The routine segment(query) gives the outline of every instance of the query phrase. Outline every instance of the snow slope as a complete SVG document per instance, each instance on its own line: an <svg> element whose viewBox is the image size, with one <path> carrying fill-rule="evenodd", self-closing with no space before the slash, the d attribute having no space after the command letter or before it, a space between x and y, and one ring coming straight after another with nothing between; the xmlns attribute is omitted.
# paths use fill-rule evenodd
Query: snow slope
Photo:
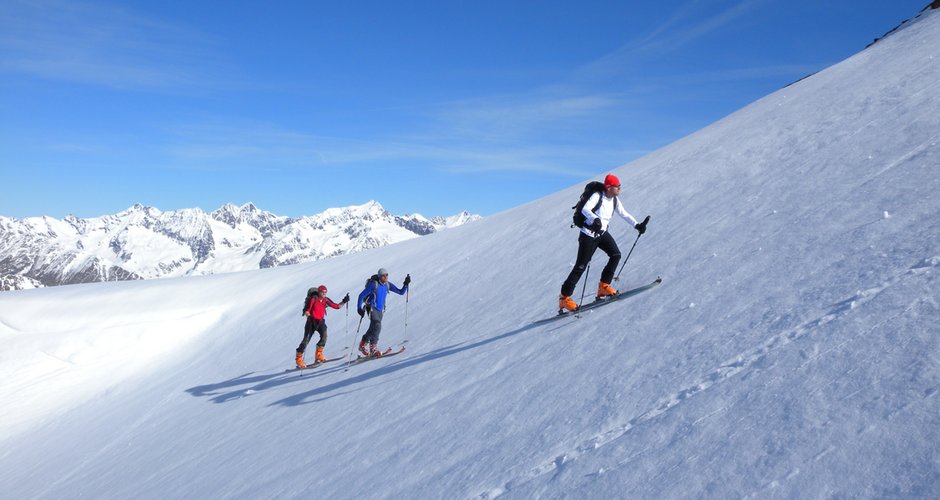
<svg viewBox="0 0 940 500"><path fill-rule="evenodd" d="M615 171L624 183L623 203L636 216L653 216L624 272L621 290L663 275L664 285L576 318L535 323L554 312L556 294L576 252L576 232L568 227L570 209L583 184L476 223L383 248L295 266L213 276L72 286L0 294L0 489L7 498L95 497L99 498L670 498L939 497L940 493L940 195L940 16L932 11L926 18L833 67L767 97L693 135ZM391 297L381 344L408 342L405 355L350 367L329 364L305 375L285 373L303 329L299 310L306 287L325 282L334 298L360 290L364 279L382 265L399 285L407 271L415 278L409 300ZM356 315L332 311L327 354L341 354L354 338ZM626 252L636 233L615 220L611 229ZM596 256L588 285L594 287L603 258Z"/></svg>

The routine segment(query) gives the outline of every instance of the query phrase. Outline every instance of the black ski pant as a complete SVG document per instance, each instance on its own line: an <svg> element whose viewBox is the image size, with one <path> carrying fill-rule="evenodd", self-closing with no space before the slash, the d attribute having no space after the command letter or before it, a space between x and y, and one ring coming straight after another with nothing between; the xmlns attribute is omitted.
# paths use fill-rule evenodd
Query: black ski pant
<svg viewBox="0 0 940 500"><path fill-rule="evenodd" d="M370 321L369 328L362 337L362 341L371 344L377 344L382 325L382 320L384 315L384 311L379 311L371 307L369 311Z"/></svg>
<svg viewBox="0 0 940 500"><path fill-rule="evenodd" d="M609 284L612 280L617 266L621 258L621 253L615 239L607 232L597 238L593 238L581 232L579 236L579 245L576 263L561 288L561 295L566 296L572 296L581 277L598 247L605 252L609 258L608 262L601 274L601 281Z"/></svg>
<svg viewBox="0 0 940 500"><path fill-rule="evenodd" d="M314 333L319 333L320 339L316 345L319 347L325 347L327 339L327 326L325 320L317 320L311 316L308 316L305 326L303 339L297 349L297 353L303 354Z"/></svg>

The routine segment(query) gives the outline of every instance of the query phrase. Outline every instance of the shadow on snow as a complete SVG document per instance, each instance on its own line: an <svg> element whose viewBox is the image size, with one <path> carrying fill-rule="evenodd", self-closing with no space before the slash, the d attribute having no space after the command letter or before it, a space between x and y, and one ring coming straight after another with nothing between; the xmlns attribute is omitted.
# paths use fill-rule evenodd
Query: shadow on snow
<svg viewBox="0 0 940 500"><path fill-rule="evenodd" d="M532 322L522 327L482 340L467 344L463 343L447 347L400 361L291 396L273 402L268 406L299 406L323 401L337 396L354 392L341 390L381 377L392 374L404 369L435 361L524 333L539 327L548 325L563 317L550 317ZM272 373L255 375L250 372L220 383L198 386L185 390L195 397L211 397L213 403L223 403L263 391L324 376L354 368L346 362L338 362L335 366L318 368L312 373L298 375L289 371L280 371ZM623 292L623 299L649 289L650 285ZM555 330L575 322L561 322ZM244 387L224 393L227 388ZM369 362L382 362L381 359Z"/></svg>

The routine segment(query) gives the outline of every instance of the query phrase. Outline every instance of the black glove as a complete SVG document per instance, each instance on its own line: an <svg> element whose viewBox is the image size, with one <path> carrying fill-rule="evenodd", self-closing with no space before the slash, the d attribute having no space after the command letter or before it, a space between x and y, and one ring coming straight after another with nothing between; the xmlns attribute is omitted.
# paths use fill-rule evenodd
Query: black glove
<svg viewBox="0 0 940 500"><path fill-rule="evenodd" d="M345 304L349 302L350 298L348 292L342 300L341 304Z"/></svg>
<svg viewBox="0 0 940 500"><path fill-rule="evenodd" d="M403 285L404 283L404 287L408 287L411 281L410 274L408 274L404 280Z"/></svg>
<svg viewBox="0 0 940 500"><path fill-rule="evenodd" d="M637 224L635 228L638 232L641 235L645 233L647 224L650 220L650 216L647 216L642 222Z"/></svg>
<svg viewBox="0 0 940 500"><path fill-rule="evenodd" d="M358 309L357 308L357 312L360 317L364 317L365 312L364 309L360 309L362 308Z"/></svg>
<svg viewBox="0 0 940 500"><path fill-rule="evenodd" d="M589 229L595 232L599 232L601 231L602 223L601 219L598 217L593 221L589 227Z"/></svg>

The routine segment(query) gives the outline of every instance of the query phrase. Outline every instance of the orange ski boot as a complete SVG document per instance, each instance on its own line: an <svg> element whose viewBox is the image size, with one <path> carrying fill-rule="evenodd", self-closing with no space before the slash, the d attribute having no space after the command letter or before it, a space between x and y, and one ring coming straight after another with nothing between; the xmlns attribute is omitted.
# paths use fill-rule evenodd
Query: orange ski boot
<svg viewBox="0 0 940 500"><path fill-rule="evenodd" d="M559 312L563 313L567 311L573 312L578 310L578 304L572 300L570 296L560 295L559 300Z"/></svg>
<svg viewBox="0 0 940 500"><path fill-rule="evenodd" d="M323 354L323 349L325 348L321 346L317 346L316 349L315 358L315 362L317 363L321 363L326 361L327 360Z"/></svg>
<svg viewBox="0 0 940 500"><path fill-rule="evenodd" d="M303 357L304 354L302 352L298 352L297 351L295 360L296 362L296 366L299 368L306 368L306 366L304 362Z"/></svg>
<svg viewBox="0 0 940 500"><path fill-rule="evenodd" d="M602 299L614 296L618 294L617 290L611 287L609 283L600 282L598 288L597 299Z"/></svg>

